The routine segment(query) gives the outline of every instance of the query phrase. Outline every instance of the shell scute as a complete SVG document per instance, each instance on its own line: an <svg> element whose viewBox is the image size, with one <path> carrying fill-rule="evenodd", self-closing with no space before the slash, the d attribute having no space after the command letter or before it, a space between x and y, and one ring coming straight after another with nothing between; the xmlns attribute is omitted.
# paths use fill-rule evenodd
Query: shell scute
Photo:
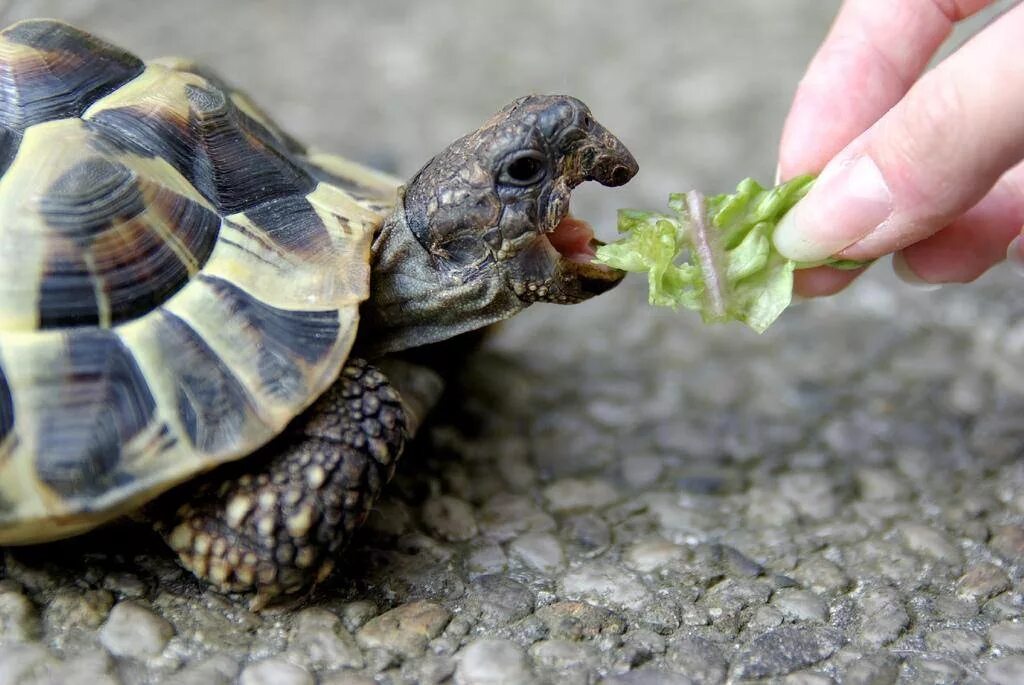
<svg viewBox="0 0 1024 685"><path fill-rule="evenodd" d="M37 384L28 400L35 417L37 453L35 465L39 480L65 499L82 499L109 491L130 478L124 467L131 462L132 443L154 421L156 405L147 383L132 354L112 331L82 327L63 334L63 353L54 357L53 362L60 366L51 370L45 382Z"/></svg>
<svg viewBox="0 0 1024 685"><path fill-rule="evenodd" d="M288 254L300 255L306 258L316 259L317 255L329 254L331 250L331 237L324 222L305 196L290 196L275 201L267 202L247 209L245 215L250 225Z"/></svg>
<svg viewBox="0 0 1024 685"><path fill-rule="evenodd" d="M158 346L160 356L167 365L166 377L174 383L174 409L192 446L204 453L215 453L223 450L238 441L240 435L256 421L256 414L251 397L244 386L235 377L205 340L182 319L164 310L154 322L151 343Z"/></svg>
<svg viewBox="0 0 1024 685"><path fill-rule="evenodd" d="M18 23L0 33L0 126L17 133L36 123L80 115L94 102L143 72L144 64L140 59L89 34L62 23L44 20L31 20Z"/></svg>
<svg viewBox="0 0 1024 685"><path fill-rule="evenodd" d="M155 165L109 147L77 118L36 125L29 130L17 159L0 181L0 331L90 325L109 326L135 317L157 306L179 290L209 257L216 243L221 219L190 186L164 163Z"/></svg>
<svg viewBox="0 0 1024 685"><path fill-rule="evenodd" d="M136 153L165 159L223 214L237 213L259 204L310 192L315 187L316 181L293 160L291 150L234 104L231 98L196 74L175 71L154 63L137 80L95 104L84 116L110 140Z"/></svg>

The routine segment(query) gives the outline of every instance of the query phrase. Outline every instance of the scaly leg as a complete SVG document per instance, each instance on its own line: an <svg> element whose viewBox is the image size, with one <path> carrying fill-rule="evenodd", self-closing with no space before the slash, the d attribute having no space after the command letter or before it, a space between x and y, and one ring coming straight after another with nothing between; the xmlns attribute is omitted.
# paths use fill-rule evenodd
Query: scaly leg
<svg viewBox="0 0 1024 685"><path fill-rule="evenodd" d="M253 455L216 471L197 488L193 486L170 514L156 517L155 525L189 570L225 592L257 592L253 605L258 608L277 595L294 593L324 579L331 571L336 552L348 542L353 531L363 522L384 484L390 479L406 439L406 417L398 395L382 372L361 360L350 359L337 382L278 438ZM180 491L170 497L182 497Z"/></svg>

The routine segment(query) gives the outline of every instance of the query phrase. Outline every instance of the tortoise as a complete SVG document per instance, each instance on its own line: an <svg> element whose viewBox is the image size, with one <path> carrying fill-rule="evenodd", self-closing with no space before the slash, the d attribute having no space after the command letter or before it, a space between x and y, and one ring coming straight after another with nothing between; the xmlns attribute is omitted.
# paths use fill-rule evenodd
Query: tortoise
<svg viewBox="0 0 1024 685"><path fill-rule="evenodd" d="M597 243L589 226L569 214L570 191L586 180L619 187L638 171L632 155L577 99L562 95L529 95L516 100L428 161L407 183L352 161L304 146L279 128L253 100L207 69L179 57L148 61L57 20L26 20L0 31L0 546L34 544L79 534L136 511L153 522L185 567L223 592L254 592L258 602L309 588L330 573L333 561L394 471L396 461L443 387L443 377L424 360L459 361L442 341L463 337L540 302L577 303L613 288L624 273L591 261Z"/></svg>

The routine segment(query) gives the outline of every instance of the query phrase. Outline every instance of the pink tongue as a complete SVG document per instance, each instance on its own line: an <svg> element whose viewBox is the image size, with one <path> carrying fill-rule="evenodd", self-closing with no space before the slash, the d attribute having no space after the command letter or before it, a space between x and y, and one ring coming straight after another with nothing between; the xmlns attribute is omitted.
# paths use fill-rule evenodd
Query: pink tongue
<svg viewBox="0 0 1024 685"><path fill-rule="evenodd" d="M596 254L591 242L594 236L594 232L588 223L567 214L548 237L553 247L563 256L571 261L584 262L590 262Z"/></svg>

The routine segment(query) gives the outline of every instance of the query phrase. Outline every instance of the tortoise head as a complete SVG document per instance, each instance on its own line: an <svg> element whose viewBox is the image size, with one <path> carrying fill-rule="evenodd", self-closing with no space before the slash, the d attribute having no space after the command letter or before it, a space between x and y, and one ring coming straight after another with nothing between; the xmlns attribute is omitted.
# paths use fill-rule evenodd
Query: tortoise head
<svg viewBox="0 0 1024 685"><path fill-rule="evenodd" d="M593 180L610 187L626 183L637 173L637 163L620 141L594 120L585 104L572 97L535 95L517 99L484 123L481 128L458 140L428 162L404 188L394 213L388 218L374 242L371 296L364 308L361 335L373 352L391 351L433 342L509 317L534 302L577 303L610 289L622 279L624 272L592 262L597 242L588 224L569 215L570 194L581 182Z"/></svg>

